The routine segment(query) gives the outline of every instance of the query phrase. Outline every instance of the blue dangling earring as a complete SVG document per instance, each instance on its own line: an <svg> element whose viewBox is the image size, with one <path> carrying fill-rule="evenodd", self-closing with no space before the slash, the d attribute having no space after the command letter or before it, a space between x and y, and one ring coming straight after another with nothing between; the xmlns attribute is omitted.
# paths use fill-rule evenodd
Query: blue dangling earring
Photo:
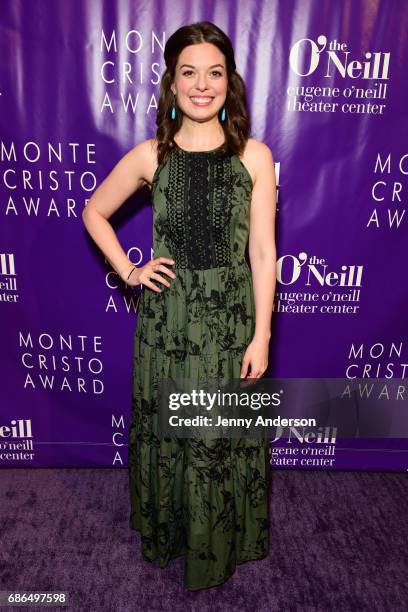
<svg viewBox="0 0 408 612"><path fill-rule="evenodd" d="M226 117L226 114L225 105L222 110L221 117L221 122L224 122Z"/></svg>
<svg viewBox="0 0 408 612"><path fill-rule="evenodd" d="M171 119L174 120L175 120L176 116L176 109L175 104L176 98L175 94L173 94L174 96L173 106L171 112Z"/></svg>

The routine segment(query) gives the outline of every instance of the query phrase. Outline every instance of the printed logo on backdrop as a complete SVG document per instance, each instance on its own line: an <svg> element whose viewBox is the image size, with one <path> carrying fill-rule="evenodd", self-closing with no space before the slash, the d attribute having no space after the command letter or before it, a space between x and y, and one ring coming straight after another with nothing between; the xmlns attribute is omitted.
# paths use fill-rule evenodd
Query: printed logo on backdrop
<svg viewBox="0 0 408 612"><path fill-rule="evenodd" d="M129 286L121 279L119 275L111 266L105 257L105 265L106 269L105 278L105 283L108 291L106 303L105 312L113 312L118 313L123 311L127 313L135 314L137 311L140 294L143 285ZM134 246L127 249L126 254L130 261L137 267L143 266L146 262L141 248ZM154 258L153 249L151 249L150 258Z"/></svg>
<svg viewBox="0 0 408 612"><path fill-rule="evenodd" d="M374 208L369 216L366 226L374 229L383 228L396 230L400 229L401 224L405 217L406 210L405 206L406 198L404 195L406 178L408 173L408 153L399 157L390 153L386 154L377 153L372 170L374 177L374 181L371 188L371 198L374 203Z"/></svg>
<svg viewBox="0 0 408 612"><path fill-rule="evenodd" d="M98 68L102 84L93 97L98 105L99 113L107 112L111 115L121 110L135 114L139 105L144 116L157 111L159 91L150 93L150 85L159 85L162 70L163 54L166 41L166 36L164 30L157 35L153 30L146 33L134 29L120 34L115 30L107 31L102 30L99 35L99 46L101 57L101 63ZM92 62L95 54L91 50Z"/></svg>
<svg viewBox="0 0 408 612"><path fill-rule="evenodd" d="M124 457L123 449L127 447L127 443L125 442L126 436L124 417L122 413L119 418L114 414L112 414L111 427L112 425L112 444L114 448L112 460L112 465L122 467L126 464L127 457Z"/></svg>
<svg viewBox="0 0 408 612"><path fill-rule="evenodd" d="M396 378L405 379L408 366L408 356L404 341L388 342L386 343L378 341L364 342L353 341L348 349L347 362L345 368L345 375L348 379L363 378L376 378L392 379Z"/></svg>
<svg viewBox="0 0 408 612"><path fill-rule="evenodd" d="M336 460L335 453L336 455L337 430L335 427L316 428L308 430L297 429L292 427L287 432L281 427L276 437L270 440L269 457L270 465L274 467L306 468L323 469L334 468ZM283 437L286 433L287 438ZM285 444L277 444L283 442Z"/></svg>
<svg viewBox="0 0 408 612"><path fill-rule="evenodd" d="M355 381L359 384L354 386L355 402L355 422L361 436L372 438L397 437L407 437L407 412L406 408L407 392L405 381L408 366L407 351L403 341L395 342L385 342L381 341L361 342L355 341L349 346L345 368L345 379ZM354 415L345 413L340 410L341 418L347 419L351 422ZM398 408L401 403L403 409Z"/></svg>
<svg viewBox="0 0 408 612"><path fill-rule="evenodd" d="M89 200L88 195L96 188L97 180L95 173L86 167L96 164L95 155L95 143L70 142L42 145L32 141L27 142L21 146L13 142L7 144L1 141L1 162L8 165L2 170L3 188L9 195L2 209L4 215L14 217L51 218L65 224L67 219L74 221L80 219L83 210Z"/></svg>
<svg viewBox="0 0 408 612"><path fill-rule="evenodd" d="M363 266L354 264L345 264L335 269L323 258L314 255L310 256L304 252L300 252L298 256L287 254L277 259L277 288L273 308L274 312L298 314L354 314L358 312L362 284Z"/></svg>
<svg viewBox="0 0 408 612"><path fill-rule="evenodd" d="M385 113L388 83L383 82L389 79L390 53L380 50L367 50L363 56L356 57L348 47L348 43L329 39L324 35L320 35L317 39L303 38L295 42L290 51L289 60L290 67L297 77L307 77L307 86L297 79L298 84L287 88L287 108L288 112L319 113L339 113L357 115L381 115ZM322 79L330 79L329 83L322 84ZM335 80L340 86L330 84Z"/></svg>
<svg viewBox="0 0 408 612"><path fill-rule="evenodd" d="M19 295L17 292L17 280L16 275L14 254L7 253L0 253L0 302L17 302Z"/></svg>
<svg viewBox="0 0 408 612"><path fill-rule="evenodd" d="M18 344L21 351L21 365L23 372L22 389L31 390L37 389L82 395L101 395L104 391L104 366L102 340L101 336L49 333L44 332L39 334L28 331L19 331Z"/></svg>
<svg viewBox="0 0 408 612"><path fill-rule="evenodd" d="M14 216L41 217L57 219L66 224L66 219L82 223L82 212L89 200L88 196L97 186L97 178L92 170L84 169L87 165L96 163L94 144L83 144L71 142L64 145L60 142L56 147L48 143L47 148L41 148L36 142L28 142L20 149L12 142L7 148L3 141L1 147L1 159L10 165L3 171L4 187L11 193L4 208L4 214ZM135 313L137 308L137 297L134 289L126 286L119 276L105 260L106 269L105 282L109 292L104 308L107 311ZM16 301L18 296L15 292L17 288L14 254L0 254L0 301ZM134 246L128 250L127 255L136 266L141 265L142 253L140 247ZM67 198L65 194L76 193Z"/></svg>
<svg viewBox="0 0 408 612"><path fill-rule="evenodd" d="M383 376L378 371L378 378L362 378L358 375L343 379L288 379L280 383L286 386L286 405L280 407L279 416L286 416L314 417L315 425L298 426L294 418L287 428L278 423L275 433L270 437L270 465L281 467L307 467L315 469L335 468L340 441L344 439L361 438L379 439L406 438L408 434L407 390L404 378L397 375L391 379ZM386 348L379 343L370 347L370 354L376 358L385 357ZM390 352L394 357L401 356L402 347L392 346Z"/></svg>
<svg viewBox="0 0 408 612"><path fill-rule="evenodd" d="M0 461L5 462L34 461L35 454L34 450L32 428L32 423L31 419L12 419L9 423L0 425Z"/></svg>

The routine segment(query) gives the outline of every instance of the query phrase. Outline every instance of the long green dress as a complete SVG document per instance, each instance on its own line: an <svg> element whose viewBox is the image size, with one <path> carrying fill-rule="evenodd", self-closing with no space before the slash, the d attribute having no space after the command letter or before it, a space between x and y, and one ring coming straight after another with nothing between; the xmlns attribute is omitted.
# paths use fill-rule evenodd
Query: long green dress
<svg viewBox="0 0 408 612"><path fill-rule="evenodd" d="M163 569L170 560L180 555L185 555L184 584L191 591L220 584L233 574L236 564L265 557L268 552L268 489L269 483L268 444L265 439L232 438L206 439L160 439L158 435L157 384L158 379L217 377L239 379L244 352L253 337L255 321L252 275L244 256L249 233L249 216L252 188L251 176L237 155L222 157L221 147L205 152L187 151L175 145L169 158L157 168L152 183L154 257L165 256L174 259L176 279L163 275L170 283L170 288L153 280L162 290L161 294L142 286L134 344L133 397L129 444L130 528L140 531L143 559L157 561Z"/></svg>

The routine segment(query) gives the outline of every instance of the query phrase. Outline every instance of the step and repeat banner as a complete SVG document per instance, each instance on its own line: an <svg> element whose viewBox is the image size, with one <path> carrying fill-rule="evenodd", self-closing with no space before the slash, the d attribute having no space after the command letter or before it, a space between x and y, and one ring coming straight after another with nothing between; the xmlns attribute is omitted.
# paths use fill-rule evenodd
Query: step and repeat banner
<svg viewBox="0 0 408 612"><path fill-rule="evenodd" d="M405 1L217 0L212 3L127 0L33 0L3 0L0 9L0 93L1 151L0 244L1 380L0 464L4 467L88 466L126 466L132 390L132 360L139 288L126 288L87 233L80 215L95 189L124 154L140 142L155 135L160 76L164 70L163 50L167 38L182 25L207 19L230 35L235 49L237 68L247 85L253 137L268 144L274 154L277 188L276 236L278 261L269 368L270 377L365 379L369 384L400 379L397 392L403 394L407 357L407 257L408 89L406 84L408 5ZM365 435L340 438L334 430L279 429L271 444L271 469L307 469L408 470L408 440L395 427L392 402L387 413L355 412ZM110 220L122 245L135 265L143 265L153 256L150 192L144 189L134 194Z"/></svg>

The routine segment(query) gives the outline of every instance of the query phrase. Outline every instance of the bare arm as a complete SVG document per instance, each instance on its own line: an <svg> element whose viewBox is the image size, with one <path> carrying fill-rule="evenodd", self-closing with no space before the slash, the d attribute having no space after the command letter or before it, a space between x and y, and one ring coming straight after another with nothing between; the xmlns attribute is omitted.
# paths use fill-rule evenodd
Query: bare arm
<svg viewBox="0 0 408 612"><path fill-rule="evenodd" d="M264 341L269 341L271 334L271 322L276 281L276 255L275 232L276 200L276 182L272 152L265 143L257 142L254 149L253 158L255 160L256 174L251 203L249 250L253 280L256 315L256 321L254 339Z"/></svg>
<svg viewBox="0 0 408 612"><path fill-rule="evenodd" d="M116 272L120 273L130 268L131 262L124 251L108 219L130 196L147 182L146 177L153 175L155 155L153 147L153 139L141 143L128 152L116 165L110 173L94 192L82 214L82 219L87 230L95 242L104 254Z"/></svg>

